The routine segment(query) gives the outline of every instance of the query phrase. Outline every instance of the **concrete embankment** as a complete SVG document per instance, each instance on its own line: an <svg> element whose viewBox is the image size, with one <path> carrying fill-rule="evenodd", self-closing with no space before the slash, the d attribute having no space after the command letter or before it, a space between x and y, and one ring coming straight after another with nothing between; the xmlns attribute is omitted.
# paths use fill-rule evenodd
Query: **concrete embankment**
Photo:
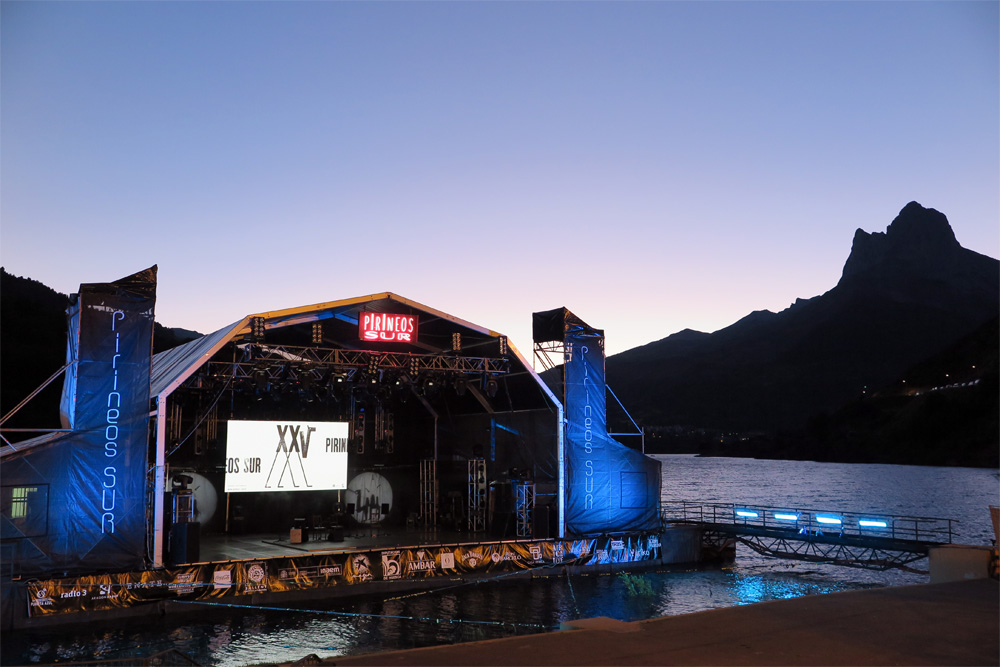
<svg viewBox="0 0 1000 667"><path fill-rule="evenodd" d="M285 664L365 665L875 665L1000 665L1000 587L994 579L865 590L802 597L628 623L607 619L590 619L568 623L566 629L553 633L321 660L313 658Z"/></svg>

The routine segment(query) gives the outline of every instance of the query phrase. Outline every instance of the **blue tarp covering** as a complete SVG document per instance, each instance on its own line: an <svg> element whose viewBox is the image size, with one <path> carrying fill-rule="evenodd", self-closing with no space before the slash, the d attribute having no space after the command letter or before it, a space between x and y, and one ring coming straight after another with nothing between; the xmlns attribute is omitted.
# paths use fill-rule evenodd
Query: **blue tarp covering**
<svg viewBox="0 0 1000 667"><path fill-rule="evenodd" d="M156 266L113 283L81 285L77 300L69 311L70 323L68 355L76 360L74 373L67 376L62 403L64 419L73 432L53 441L50 445L4 462L4 486L12 489L12 497L28 496L27 511L14 512L4 525L4 538L21 537L18 569L24 573L52 570L68 571L142 567L145 551L145 486L152 337L154 317ZM49 506L33 508L30 497L45 491Z"/></svg>
<svg viewBox="0 0 1000 667"><path fill-rule="evenodd" d="M607 430L604 338L602 331L591 328L565 310L564 325L564 342L566 353L564 368L565 407L567 424L566 439L566 527L574 536L659 529L660 463L626 447L609 436Z"/></svg>

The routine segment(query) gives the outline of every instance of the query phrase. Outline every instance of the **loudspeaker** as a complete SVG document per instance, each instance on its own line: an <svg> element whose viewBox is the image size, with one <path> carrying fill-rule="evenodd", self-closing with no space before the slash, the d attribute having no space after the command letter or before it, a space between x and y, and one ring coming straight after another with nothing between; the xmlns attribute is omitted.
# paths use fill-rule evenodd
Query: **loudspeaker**
<svg viewBox="0 0 1000 667"><path fill-rule="evenodd" d="M381 506L381 515L384 516L388 515L390 507L388 503L382 503Z"/></svg>
<svg viewBox="0 0 1000 667"><path fill-rule="evenodd" d="M346 511L348 515L353 515L355 512L355 503L348 503L346 506Z"/></svg>
<svg viewBox="0 0 1000 667"><path fill-rule="evenodd" d="M200 549L200 522L183 522L172 524L170 531L169 565L177 565L198 562Z"/></svg>

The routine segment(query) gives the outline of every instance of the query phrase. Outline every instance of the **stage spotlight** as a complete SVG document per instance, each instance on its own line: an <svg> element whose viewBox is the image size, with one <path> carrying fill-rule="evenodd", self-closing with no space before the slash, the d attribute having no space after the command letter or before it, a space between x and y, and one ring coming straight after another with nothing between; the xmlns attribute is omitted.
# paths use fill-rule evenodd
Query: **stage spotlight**
<svg viewBox="0 0 1000 667"><path fill-rule="evenodd" d="M499 345L500 355L503 356L507 355L508 349L508 342L506 336L499 336Z"/></svg>
<svg viewBox="0 0 1000 667"><path fill-rule="evenodd" d="M452 334L452 351L456 352L461 351L461 335L458 331Z"/></svg>
<svg viewBox="0 0 1000 667"><path fill-rule="evenodd" d="M491 377L487 377L484 383L484 390L487 395L491 398L495 397L498 390L498 382Z"/></svg>
<svg viewBox="0 0 1000 667"><path fill-rule="evenodd" d="M323 343L323 326L321 322L312 322L312 344L318 345Z"/></svg>
<svg viewBox="0 0 1000 667"><path fill-rule="evenodd" d="M265 319L262 317L252 317L250 321L252 339L256 342L263 342L265 335Z"/></svg>

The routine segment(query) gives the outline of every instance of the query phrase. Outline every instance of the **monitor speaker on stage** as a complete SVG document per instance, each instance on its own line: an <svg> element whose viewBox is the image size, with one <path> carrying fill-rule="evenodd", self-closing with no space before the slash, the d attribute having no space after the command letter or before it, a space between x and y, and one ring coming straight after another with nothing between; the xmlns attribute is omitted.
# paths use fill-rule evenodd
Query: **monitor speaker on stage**
<svg viewBox="0 0 1000 667"><path fill-rule="evenodd" d="M170 530L169 561L171 565L177 565L189 563L195 563L199 561L200 545L200 522L182 522L173 524Z"/></svg>

